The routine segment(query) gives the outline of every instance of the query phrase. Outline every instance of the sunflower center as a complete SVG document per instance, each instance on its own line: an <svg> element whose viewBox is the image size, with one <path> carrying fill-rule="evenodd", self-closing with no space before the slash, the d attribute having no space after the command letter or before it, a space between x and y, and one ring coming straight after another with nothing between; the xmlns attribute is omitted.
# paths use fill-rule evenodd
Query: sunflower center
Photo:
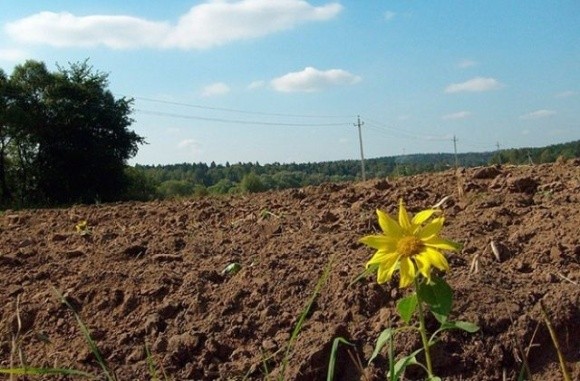
<svg viewBox="0 0 580 381"><path fill-rule="evenodd" d="M417 254L422 250L424 246L421 240L414 236L407 236L400 239L397 244L397 251L401 256L405 257L409 257L413 256Z"/></svg>

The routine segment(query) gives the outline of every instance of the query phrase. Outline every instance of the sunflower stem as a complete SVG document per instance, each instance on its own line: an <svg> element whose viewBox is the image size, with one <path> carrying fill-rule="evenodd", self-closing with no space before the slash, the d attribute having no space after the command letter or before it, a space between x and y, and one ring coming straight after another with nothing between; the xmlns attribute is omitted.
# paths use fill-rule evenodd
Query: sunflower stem
<svg viewBox="0 0 580 381"><path fill-rule="evenodd" d="M426 363L429 380L433 377L431 358L429 348L429 343L426 332L425 318L424 313L422 300L419 295L418 291L419 285L418 277L415 277L414 282L415 287L417 295L418 302L417 306L417 310L419 318L419 330L421 337L424 349Z"/></svg>

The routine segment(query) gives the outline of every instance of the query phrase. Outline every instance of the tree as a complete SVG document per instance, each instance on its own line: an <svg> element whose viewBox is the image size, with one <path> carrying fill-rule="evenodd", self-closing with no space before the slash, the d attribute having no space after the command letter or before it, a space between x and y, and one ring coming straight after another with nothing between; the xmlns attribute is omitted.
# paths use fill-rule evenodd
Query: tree
<svg viewBox="0 0 580 381"><path fill-rule="evenodd" d="M250 172L244 176L240 183L240 187L243 192L252 193L256 193L266 191L265 187L260 178L255 172Z"/></svg>
<svg viewBox="0 0 580 381"><path fill-rule="evenodd" d="M18 173L18 189L25 202L56 204L74 202L112 201L121 198L127 185L124 169L127 161L137 153L138 145L144 143L144 139L129 129L132 100L124 98L116 99L108 89L108 75L94 70L87 62L71 64L69 68L58 67L56 72L49 72L43 62L28 61L15 68L9 80L13 97L10 112L11 150L7 156L13 161Z"/></svg>
<svg viewBox="0 0 580 381"><path fill-rule="evenodd" d="M0 69L0 205L6 202L11 197L8 185L7 170L8 163L7 162L6 152L9 141L7 113L8 107L8 78L2 69Z"/></svg>
<svg viewBox="0 0 580 381"><path fill-rule="evenodd" d="M151 177L147 175L142 171L134 167L127 166L125 169L125 174L126 184L125 191L122 197L122 200L150 201L158 197L157 186L157 182Z"/></svg>
<svg viewBox="0 0 580 381"><path fill-rule="evenodd" d="M164 182L159 185L158 190L163 196L164 198L168 198L183 197L192 195L194 191L194 187L193 184L183 180L169 180Z"/></svg>

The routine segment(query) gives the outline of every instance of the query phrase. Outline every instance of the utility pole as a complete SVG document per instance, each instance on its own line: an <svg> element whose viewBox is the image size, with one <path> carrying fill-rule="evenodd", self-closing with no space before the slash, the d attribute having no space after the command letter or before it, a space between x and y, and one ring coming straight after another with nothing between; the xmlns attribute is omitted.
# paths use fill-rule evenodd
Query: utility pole
<svg viewBox="0 0 580 381"><path fill-rule="evenodd" d="M496 150L497 154L498 162L498 164L502 165L500 151L500 145L498 140L496 143L497 152Z"/></svg>
<svg viewBox="0 0 580 381"><path fill-rule="evenodd" d="M365 123L360 121L360 116L357 116L357 123L353 125L357 127L358 127L359 139L360 148L361 160L362 177L362 181L366 181L365 167L364 158L363 145L361 127Z"/></svg>
<svg viewBox="0 0 580 381"><path fill-rule="evenodd" d="M455 164L455 169L457 170L459 162L458 164L457 144L457 140L455 134L453 137L454 148Z"/></svg>

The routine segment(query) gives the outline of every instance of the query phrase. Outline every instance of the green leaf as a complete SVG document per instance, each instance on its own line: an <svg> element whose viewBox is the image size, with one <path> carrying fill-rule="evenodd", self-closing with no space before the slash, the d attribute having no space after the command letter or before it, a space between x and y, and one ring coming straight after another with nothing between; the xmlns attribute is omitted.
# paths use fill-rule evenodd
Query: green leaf
<svg viewBox="0 0 580 381"><path fill-rule="evenodd" d="M351 343L345 339L341 337L336 337L333 342L329 362L327 376L327 381L332 381L334 378L334 374L336 363L338 348L339 343L345 344L350 346L354 346L355 345Z"/></svg>
<svg viewBox="0 0 580 381"><path fill-rule="evenodd" d="M417 364L419 363L416 359L416 355L423 351L423 347L415 351L409 355L402 358L398 360L394 367L394 375L388 374L389 380L399 380L404 373L407 366Z"/></svg>
<svg viewBox="0 0 580 381"><path fill-rule="evenodd" d="M452 307L453 296L453 292L451 288L443 279L433 276L431 284L421 283L417 291L418 297L427 304L429 305L431 311L437 320L441 323L446 322Z"/></svg>
<svg viewBox="0 0 580 381"><path fill-rule="evenodd" d="M222 271L222 275L234 275L240 271L242 267L240 263L233 262L235 263L229 263Z"/></svg>
<svg viewBox="0 0 580 381"><path fill-rule="evenodd" d="M417 307L418 301L416 292L412 294L399 300L396 307L399 314L406 324L409 324L412 317Z"/></svg>
<svg viewBox="0 0 580 381"><path fill-rule="evenodd" d="M296 323L287 344L284 356L281 362L281 369L279 379L283 380L285 378L285 374L291 351L305 322L310 311L327 280L330 274L334 261L335 256L331 256L315 286L313 292L302 311L297 322Z"/></svg>
<svg viewBox="0 0 580 381"><path fill-rule="evenodd" d="M478 331L479 327L475 324L470 322L461 321L457 321L452 323L454 327L455 328L460 329L470 333L474 333Z"/></svg>
<svg viewBox="0 0 580 381"><path fill-rule="evenodd" d="M88 378L95 378L95 376L93 375L79 370L66 368L47 368L25 367L19 367L17 368L0 368L0 374L21 375L51 375L74 376L78 376Z"/></svg>
<svg viewBox="0 0 580 381"><path fill-rule="evenodd" d="M433 311L431 311L432 314L436 319L439 323L444 323L446 322L448 317L447 315L439 314Z"/></svg>
<svg viewBox="0 0 580 381"><path fill-rule="evenodd" d="M378 339L374 350L369 360L368 364L370 365L370 363L374 360L386 343L390 341L394 335L396 331L394 329L388 328L387 328L380 334Z"/></svg>

